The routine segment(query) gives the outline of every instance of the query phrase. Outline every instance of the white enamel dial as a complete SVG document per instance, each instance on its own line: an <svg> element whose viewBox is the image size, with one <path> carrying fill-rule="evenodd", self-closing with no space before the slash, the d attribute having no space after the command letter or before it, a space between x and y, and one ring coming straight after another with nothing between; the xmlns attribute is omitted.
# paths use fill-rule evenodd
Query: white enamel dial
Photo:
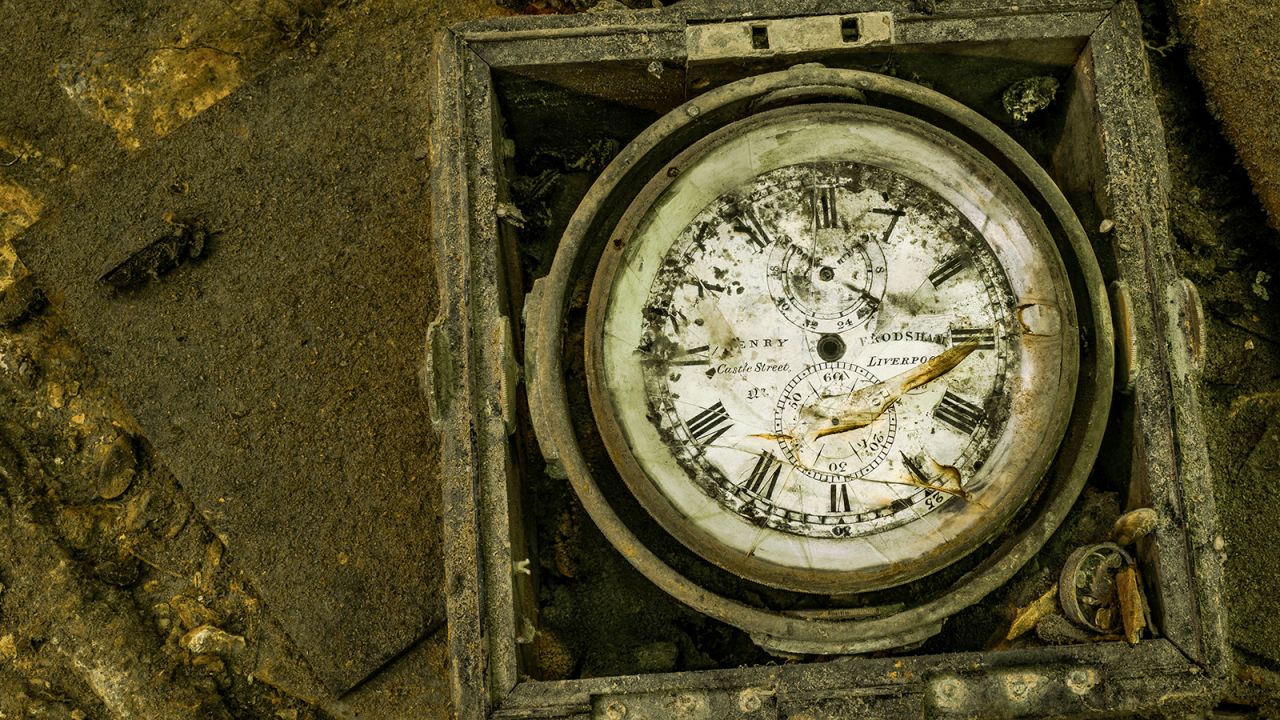
<svg viewBox="0 0 1280 720"><path fill-rule="evenodd" d="M600 328L592 398L607 441L630 487L664 527L708 559L761 582L796 589L859 591L905 582L953 561L996 532L1033 490L1060 438L1045 436L1055 414L1069 410L1078 350L1064 270L1040 221L1012 185L968 147L917 121L882 111L821 109L809 112L779 111L738 123L688 151L632 205L630 236L607 251L593 291L592 310Z"/></svg>

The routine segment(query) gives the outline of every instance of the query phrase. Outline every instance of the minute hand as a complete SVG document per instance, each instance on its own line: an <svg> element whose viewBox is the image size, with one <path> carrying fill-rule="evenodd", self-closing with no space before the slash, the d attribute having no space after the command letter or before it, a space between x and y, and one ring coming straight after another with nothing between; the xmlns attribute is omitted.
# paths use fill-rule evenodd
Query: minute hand
<svg viewBox="0 0 1280 720"><path fill-rule="evenodd" d="M953 369L978 347L978 342L970 342L949 349L915 367L886 380L851 393L845 406L851 409L841 415L833 426L816 430L813 437L818 438L867 426L873 422L904 394L937 378Z"/></svg>

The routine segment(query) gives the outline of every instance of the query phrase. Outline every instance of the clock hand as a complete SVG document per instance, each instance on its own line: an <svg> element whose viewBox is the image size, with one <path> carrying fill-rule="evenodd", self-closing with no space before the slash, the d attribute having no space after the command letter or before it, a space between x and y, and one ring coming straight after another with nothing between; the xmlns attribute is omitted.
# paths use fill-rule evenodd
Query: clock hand
<svg viewBox="0 0 1280 720"><path fill-rule="evenodd" d="M945 465L939 462L930 455L926 451L922 451L923 458L928 464L932 466L931 470L943 486L953 486L958 489L960 493L967 495L967 491L964 491L962 487L962 476L958 468L952 465Z"/></svg>
<svg viewBox="0 0 1280 720"><path fill-rule="evenodd" d="M922 470L903 454L911 477L900 479L865 477L853 479L858 482L872 483L886 485L903 485L941 492L956 497L984 508L985 505L972 499L968 491L959 486L958 472L954 467L941 465L924 456L942 470L942 484L936 484L925 475ZM792 463L786 460L780 460L795 469L822 472L816 468L816 458L812 466L803 462ZM950 486L954 480L954 487Z"/></svg>
<svg viewBox="0 0 1280 720"><path fill-rule="evenodd" d="M923 458L934 466L939 473L939 478L931 478L912 460L904 452L900 451L900 455L912 478L907 484L913 485L969 500L969 494L961 485L961 477L959 471L955 467L940 464L925 452Z"/></svg>
<svg viewBox="0 0 1280 720"><path fill-rule="evenodd" d="M910 459L903 451L900 451L900 455L910 474L919 482L925 485L931 485L930 480L918 466L915 462Z"/></svg>
<svg viewBox="0 0 1280 720"><path fill-rule="evenodd" d="M848 398L846 407L850 408L832 426L815 430L814 439L867 426L873 422L904 394L937 378L953 369L978 347L978 343L970 342L949 349L916 367L899 374L889 379L853 392Z"/></svg>
<svg viewBox="0 0 1280 720"><path fill-rule="evenodd" d="M913 460L900 450L903 461L910 473L921 482L933 487L941 489L951 486L961 488L961 474L955 466L941 464L932 457L926 451L922 451L923 460L932 466L933 477L928 474Z"/></svg>
<svg viewBox="0 0 1280 720"><path fill-rule="evenodd" d="M802 409L802 415L811 421L831 422L834 427L854 422L865 414L864 423L838 429L822 428L814 437L819 437L870 424L903 394L930 381L954 368L978 345L974 342L954 347L918 366L882 382L842 395L824 396L823 400ZM844 419L835 417L844 414Z"/></svg>

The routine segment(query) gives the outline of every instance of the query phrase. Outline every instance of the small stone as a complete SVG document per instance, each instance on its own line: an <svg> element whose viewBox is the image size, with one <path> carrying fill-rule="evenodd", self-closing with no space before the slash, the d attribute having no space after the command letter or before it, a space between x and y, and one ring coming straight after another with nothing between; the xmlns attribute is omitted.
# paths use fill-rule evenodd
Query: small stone
<svg viewBox="0 0 1280 720"><path fill-rule="evenodd" d="M245 647L245 641L243 637L230 634L211 625L202 625L185 634L179 641L181 646L196 655L208 654L228 655Z"/></svg>
<svg viewBox="0 0 1280 720"><path fill-rule="evenodd" d="M183 628L196 628L200 626L209 625L218 620L218 616L215 612L194 599L184 595L175 595L168 603L177 616Z"/></svg>
<svg viewBox="0 0 1280 720"><path fill-rule="evenodd" d="M1112 530L1112 539L1117 545L1126 546L1131 544L1154 531L1158 523L1158 515L1154 509L1148 508L1139 508L1124 514L1117 519Z"/></svg>
<svg viewBox="0 0 1280 720"><path fill-rule="evenodd" d="M120 436L107 449L105 455L99 465L97 491L101 498L109 500L117 498L124 494L132 484L137 472L137 457L129 437Z"/></svg>
<svg viewBox="0 0 1280 720"><path fill-rule="evenodd" d="M220 675L226 672L226 666L223 660L219 657L215 655L200 655L192 660L192 666L202 671L209 675Z"/></svg>
<svg viewBox="0 0 1280 720"><path fill-rule="evenodd" d="M1114 223L1111 219L1107 218L1107 219L1102 220L1099 226L1099 233L1104 234L1110 233L1114 228Z"/></svg>
<svg viewBox="0 0 1280 720"><path fill-rule="evenodd" d="M29 390L35 390L40 373L39 367L34 359L25 353L19 353L16 365L16 374L23 387Z"/></svg>
<svg viewBox="0 0 1280 720"><path fill-rule="evenodd" d="M1214 537L1213 544L1214 551L1221 552L1225 550L1226 542L1224 537L1220 535Z"/></svg>
<svg viewBox="0 0 1280 720"><path fill-rule="evenodd" d="M1258 271L1251 289L1256 296L1265 301L1269 300L1269 294L1266 285L1271 278L1270 274L1266 272Z"/></svg>
<svg viewBox="0 0 1280 720"><path fill-rule="evenodd" d="M499 203L496 213L498 217L504 220L509 224L518 228L523 228L527 220L520 209L513 203Z"/></svg>
<svg viewBox="0 0 1280 720"><path fill-rule="evenodd" d="M17 649L15 639L11 633L0 637L0 660L5 662L13 660L17 657Z"/></svg>
<svg viewBox="0 0 1280 720"><path fill-rule="evenodd" d="M1058 80L1049 76L1038 76L1017 81L1008 87L1002 97L1003 107L1016 123L1026 123L1031 115L1048 107L1055 97L1059 86Z"/></svg>
<svg viewBox="0 0 1280 720"><path fill-rule="evenodd" d="M152 606L152 611L157 629L165 635L172 626L172 618L170 606L166 603L160 603Z"/></svg>
<svg viewBox="0 0 1280 720"><path fill-rule="evenodd" d="M130 587L136 583L140 575L141 565L137 558L129 555L122 555L104 559L93 566L93 573L104 582L117 587L126 588Z"/></svg>

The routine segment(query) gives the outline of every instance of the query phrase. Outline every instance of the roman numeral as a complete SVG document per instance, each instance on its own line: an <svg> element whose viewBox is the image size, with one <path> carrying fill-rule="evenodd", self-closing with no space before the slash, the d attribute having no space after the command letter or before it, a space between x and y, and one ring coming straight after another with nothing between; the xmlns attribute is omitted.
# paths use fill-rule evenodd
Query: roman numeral
<svg viewBox="0 0 1280 720"><path fill-rule="evenodd" d="M686 423L690 436L696 443L706 446L712 443L731 428L733 424L726 410L720 401L696 415Z"/></svg>
<svg viewBox="0 0 1280 720"><path fill-rule="evenodd" d="M851 505L846 484L830 484L830 501L829 505L831 514L839 512L847 513L851 511Z"/></svg>
<svg viewBox="0 0 1280 720"><path fill-rule="evenodd" d="M983 417L982 407L951 393L948 389L933 411L933 416L965 434L972 434Z"/></svg>
<svg viewBox="0 0 1280 720"><path fill-rule="evenodd" d="M704 345L697 347L687 349L673 355L669 362L670 365L682 366L710 365L710 345Z"/></svg>
<svg viewBox="0 0 1280 720"><path fill-rule="evenodd" d="M818 186L813 188L811 198L816 229L825 229L835 227L838 222L838 215L835 188L831 186Z"/></svg>
<svg viewBox="0 0 1280 720"><path fill-rule="evenodd" d="M750 243L756 247L757 251L762 250L774 241L762 224L754 208L749 206L735 218L733 226L734 230L747 234Z"/></svg>
<svg viewBox="0 0 1280 720"><path fill-rule="evenodd" d="M936 288L964 269L969 263L970 259L967 255L959 254L948 258L940 263L930 274L928 279Z"/></svg>
<svg viewBox="0 0 1280 720"><path fill-rule="evenodd" d="M983 328L951 328L951 346L958 346L977 342L977 349L995 349L995 329L990 327Z"/></svg>
<svg viewBox="0 0 1280 720"><path fill-rule="evenodd" d="M782 469L782 463L771 454L765 453L759 456L743 487L749 491L766 499L771 499L776 487L778 479Z"/></svg>
<svg viewBox="0 0 1280 720"><path fill-rule="evenodd" d="M882 242L887 242L894 231L900 219L905 216L906 212L900 209L886 208L873 208L870 212L891 216L889 224L881 239Z"/></svg>

